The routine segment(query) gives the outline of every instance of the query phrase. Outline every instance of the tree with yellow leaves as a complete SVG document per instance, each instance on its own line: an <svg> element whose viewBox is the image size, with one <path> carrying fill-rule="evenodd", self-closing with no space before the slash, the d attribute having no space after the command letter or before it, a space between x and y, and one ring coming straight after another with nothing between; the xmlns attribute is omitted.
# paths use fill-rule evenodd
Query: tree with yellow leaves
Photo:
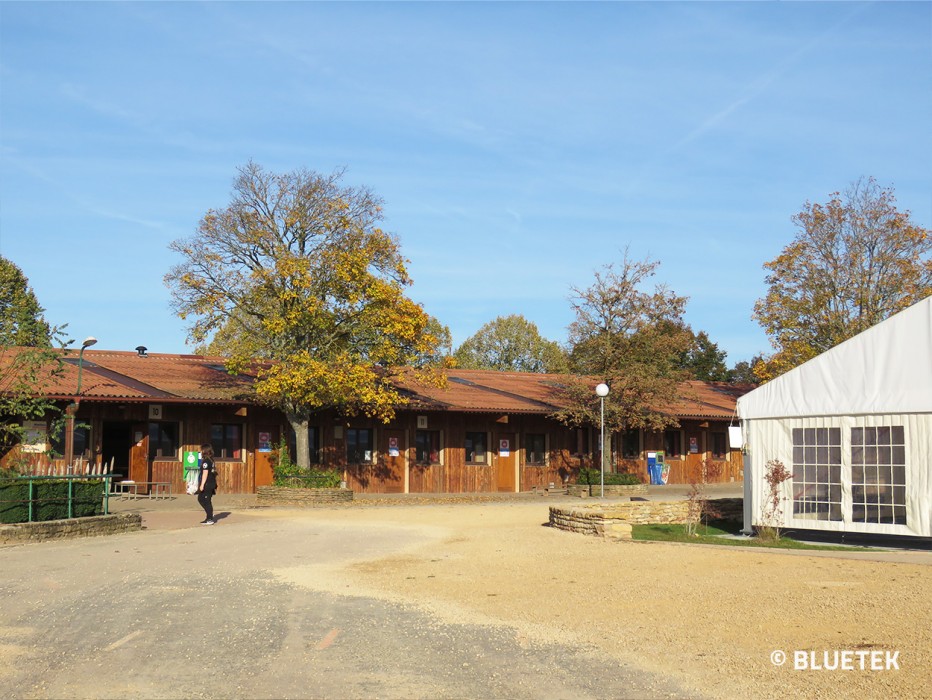
<svg viewBox="0 0 932 700"><path fill-rule="evenodd" d="M798 230L793 242L776 258L763 266L771 272L765 278L770 290L755 304L754 317L767 333L776 352L768 359L755 365L754 372L763 382L772 379L932 294L932 238L929 231L913 223L908 212L897 211L893 189L880 187L873 178L861 178L843 194L834 193L827 204L809 203L792 219Z"/></svg>
<svg viewBox="0 0 932 700"><path fill-rule="evenodd" d="M284 411L296 435L297 463L304 468L309 465L308 424L312 413L329 408L347 416L362 414L388 422L405 399L394 383L406 366L422 381L442 382L440 342L429 330L430 319L422 307L404 295L410 280L397 238L379 228L383 203L367 189L342 186L342 171L327 176L305 170L276 175L251 162L239 169L229 206L207 212L193 237L174 241L170 247L184 259L165 276L179 317L190 320L189 341L201 345L213 337L229 358L227 366L231 372L257 367L257 396Z"/></svg>

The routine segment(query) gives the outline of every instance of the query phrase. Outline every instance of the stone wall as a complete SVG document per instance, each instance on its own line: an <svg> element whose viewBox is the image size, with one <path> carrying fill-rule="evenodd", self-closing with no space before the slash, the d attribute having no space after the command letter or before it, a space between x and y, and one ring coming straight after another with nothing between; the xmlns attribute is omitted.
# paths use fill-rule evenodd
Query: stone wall
<svg viewBox="0 0 932 700"><path fill-rule="evenodd" d="M648 488L646 484L624 485L611 485L605 484L604 491L605 496L615 497L639 495L648 495ZM587 497L600 497L602 490L601 484L593 485L586 485L572 484L567 487L568 495L584 498Z"/></svg>
<svg viewBox="0 0 932 700"><path fill-rule="evenodd" d="M689 503L684 501L644 501L578 506L550 506L550 525L556 528L583 534L624 539L630 539L630 524L682 524L686 522ZM710 499L709 503L719 512L722 518L733 520L741 520L743 516L743 498L727 498L725 499ZM617 533L621 525L628 525L628 537L618 537Z"/></svg>
<svg viewBox="0 0 932 700"><path fill-rule="evenodd" d="M140 513L119 513L108 515L49 521L0 525L0 544L12 544L56 539L105 535L138 530L142 529L142 519Z"/></svg>
<svg viewBox="0 0 932 700"><path fill-rule="evenodd" d="M271 486L259 486L257 490L257 503L269 505L288 505L309 506L348 502L353 500L353 491L349 489L333 488L308 489L300 488L291 488Z"/></svg>

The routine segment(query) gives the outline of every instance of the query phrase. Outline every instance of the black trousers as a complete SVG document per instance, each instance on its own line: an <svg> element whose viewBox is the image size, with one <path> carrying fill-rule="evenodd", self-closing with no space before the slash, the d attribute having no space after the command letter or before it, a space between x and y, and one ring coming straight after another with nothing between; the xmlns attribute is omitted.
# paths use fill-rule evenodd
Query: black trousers
<svg viewBox="0 0 932 700"><path fill-rule="evenodd" d="M197 498L199 503L205 512L207 520L213 520L213 513L212 498L214 494L214 490L209 490L207 491L202 491L197 494Z"/></svg>

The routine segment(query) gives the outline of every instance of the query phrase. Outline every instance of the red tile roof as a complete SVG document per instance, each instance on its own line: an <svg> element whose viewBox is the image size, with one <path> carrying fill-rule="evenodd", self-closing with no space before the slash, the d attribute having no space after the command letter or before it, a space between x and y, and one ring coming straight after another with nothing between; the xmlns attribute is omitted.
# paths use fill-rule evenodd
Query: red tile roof
<svg viewBox="0 0 932 700"><path fill-rule="evenodd" d="M81 397L85 401L136 401L238 403L251 401L254 377L250 375L231 376L224 369L223 358L188 355L151 353L144 357L135 352L86 350L84 354ZM443 389L406 380L399 385L410 398L412 409L475 412L548 414L560 409L559 387L574 379L566 375L455 369L447 371L447 384ZM753 387L692 381L682 384L681 400L666 411L684 418L728 419L733 416L737 399ZM43 393L53 398L72 398L77 391L78 355L77 350L64 351L64 367L61 376L53 378ZM0 371L7 365L18 350L12 349L0 354Z"/></svg>

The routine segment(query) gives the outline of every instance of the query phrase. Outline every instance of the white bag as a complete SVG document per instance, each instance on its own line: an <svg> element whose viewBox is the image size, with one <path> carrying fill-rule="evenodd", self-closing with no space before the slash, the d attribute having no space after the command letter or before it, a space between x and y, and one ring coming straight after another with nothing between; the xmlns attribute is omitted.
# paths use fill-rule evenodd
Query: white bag
<svg viewBox="0 0 932 700"><path fill-rule="evenodd" d="M190 495L196 494L198 490L199 470L192 470L188 472L186 480L186 493Z"/></svg>

